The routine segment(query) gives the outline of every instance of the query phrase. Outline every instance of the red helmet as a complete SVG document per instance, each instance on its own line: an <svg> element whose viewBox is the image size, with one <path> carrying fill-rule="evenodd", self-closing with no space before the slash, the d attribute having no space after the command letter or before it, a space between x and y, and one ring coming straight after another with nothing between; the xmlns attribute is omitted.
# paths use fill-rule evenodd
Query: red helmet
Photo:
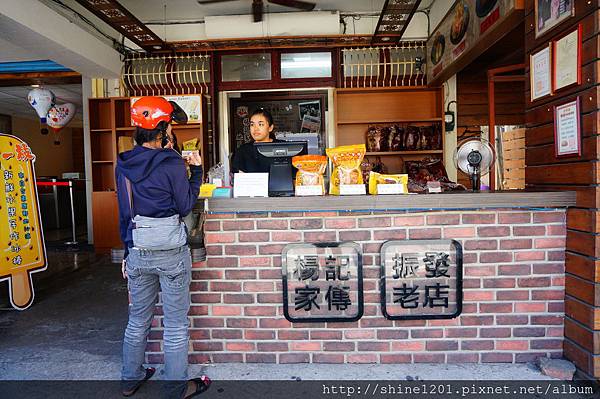
<svg viewBox="0 0 600 399"><path fill-rule="evenodd" d="M156 97L149 96L142 97L135 102L131 108L131 120L133 125L149 130L157 129L158 124L162 121L169 123L172 119L179 123L187 123L187 114L173 101L168 101L162 97Z"/></svg>

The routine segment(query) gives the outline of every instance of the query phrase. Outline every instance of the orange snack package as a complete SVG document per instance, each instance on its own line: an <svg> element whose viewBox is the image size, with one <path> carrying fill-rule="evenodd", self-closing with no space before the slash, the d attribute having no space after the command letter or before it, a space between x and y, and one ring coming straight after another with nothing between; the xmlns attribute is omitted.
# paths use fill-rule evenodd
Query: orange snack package
<svg viewBox="0 0 600 399"><path fill-rule="evenodd" d="M300 155L292 158L292 165L298 169L298 171L296 175L295 186L312 186L321 185L324 194L324 179L323 175L327 165L327 157L319 155Z"/></svg>
<svg viewBox="0 0 600 399"><path fill-rule="evenodd" d="M357 144L325 149L326 153L334 165L334 169L331 177L329 193L333 195L340 195L340 184L364 184L363 177L361 171L361 164L366 152L366 148L365 144Z"/></svg>

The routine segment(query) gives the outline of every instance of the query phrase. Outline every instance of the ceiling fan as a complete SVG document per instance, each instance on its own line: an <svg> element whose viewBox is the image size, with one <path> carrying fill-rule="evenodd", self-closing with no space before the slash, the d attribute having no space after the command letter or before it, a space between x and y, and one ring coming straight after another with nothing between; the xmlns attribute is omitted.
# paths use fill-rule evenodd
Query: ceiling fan
<svg viewBox="0 0 600 399"><path fill-rule="evenodd" d="M314 9L316 5L315 3L305 1L297 0L265 0L270 3L288 7L295 8L306 11L310 11ZM262 21L263 14L264 8L263 0L253 0L252 5L252 13L254 18L254 22L258 22ZM198 3L202 5L216 3L228 2L237 0L197 0Z"/></svg>

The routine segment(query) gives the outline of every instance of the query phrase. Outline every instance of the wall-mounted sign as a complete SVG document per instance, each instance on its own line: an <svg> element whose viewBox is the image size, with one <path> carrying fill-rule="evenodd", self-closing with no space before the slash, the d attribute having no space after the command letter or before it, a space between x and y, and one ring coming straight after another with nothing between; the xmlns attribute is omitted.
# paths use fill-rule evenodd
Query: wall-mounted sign
<svg viewBox="0 0 600 399"><path fill-rule="evenodd" d="M458 317L462 310L462 246L455 240L404 240L402 241L388 241L383 244L380 251L381 267L381 300L382 312L386 318L393 320L420 319L446 319Z"/></svg>
<svg viewBox="0 0 600 399"><path fill-rule="evenodd" d="M0 170L2 174L2 188L0 198L0 249L2 253L0 257L0 281L8 279L11 303L16 309L23 310L27 308L33 303L34 295L31 273L43 271L47 266L44 240L39 210L34 167L35 156L28 145L17 137L0 133Z"/></svg>
<svg viewBox="0 0 600 399"><path fill-rule="evenodd" d="M183 109L187 115L188 119L187 124L202 123L201 102L201 95L166 95L161 97L165 98L168 101L173 101L179 105ZM141 97L131 97L130 102L131 106Z"/></svg>
<svg viewBox="0 0 600 399"><path fill-rule="evenodd" d="M347 322L359 320L363 313L363 295L362 252L359 244L352 242L286 244L282 252L283 305L285 318L292 322Z"/></svg>
<svg viewBox="0 0 600 399"><path fill-rule="evenodd" d="M551 46L547 46L536 53L530 55L530 83L531 91L530 95L531 101L533 101L544 96L552 94L552 55Z"/></svg>
<svg viewBox="0 0 600 399"><path fill-rule="evenodd" d="M577 156L581 155L581 133L580 110L580 100L579 97L577 99L554 107L554 123L555 145L555 153L556 157L567 156Z"/></svg>
<svg viewBox="0 0 600 399"><path fill-rule="evenodd" d="M516 0L457 0L441 22L432 33L428 40L427 45L429 55L427 62L427 77L429 84L438 85L463 68L480 54L487 49L486 43L489 39L490 46L496 40L499 33L512 31L512 24L518 24L522 15L516 15L515 10L522 10L522 1Z"/></svg>

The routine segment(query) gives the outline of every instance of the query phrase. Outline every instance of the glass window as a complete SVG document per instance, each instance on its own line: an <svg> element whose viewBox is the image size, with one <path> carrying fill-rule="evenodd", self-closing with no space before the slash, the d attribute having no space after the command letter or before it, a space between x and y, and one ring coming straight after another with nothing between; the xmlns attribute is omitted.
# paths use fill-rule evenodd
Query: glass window
<svg viewBox="0 0 600 399"><path fill-rule="evenodd" d="M281 78L285 79L294 78L323 78L332 76L332 59L331 52L316 52L308 53L281 53Z"/></svg>
<svg viewBox="0 0 600 399"><path fill-rule="evenodd" d="M250 81L255 80L271 80L271 53L251 53L253 54L223 55L221 58L221 66L222 82Z"/></svg>

